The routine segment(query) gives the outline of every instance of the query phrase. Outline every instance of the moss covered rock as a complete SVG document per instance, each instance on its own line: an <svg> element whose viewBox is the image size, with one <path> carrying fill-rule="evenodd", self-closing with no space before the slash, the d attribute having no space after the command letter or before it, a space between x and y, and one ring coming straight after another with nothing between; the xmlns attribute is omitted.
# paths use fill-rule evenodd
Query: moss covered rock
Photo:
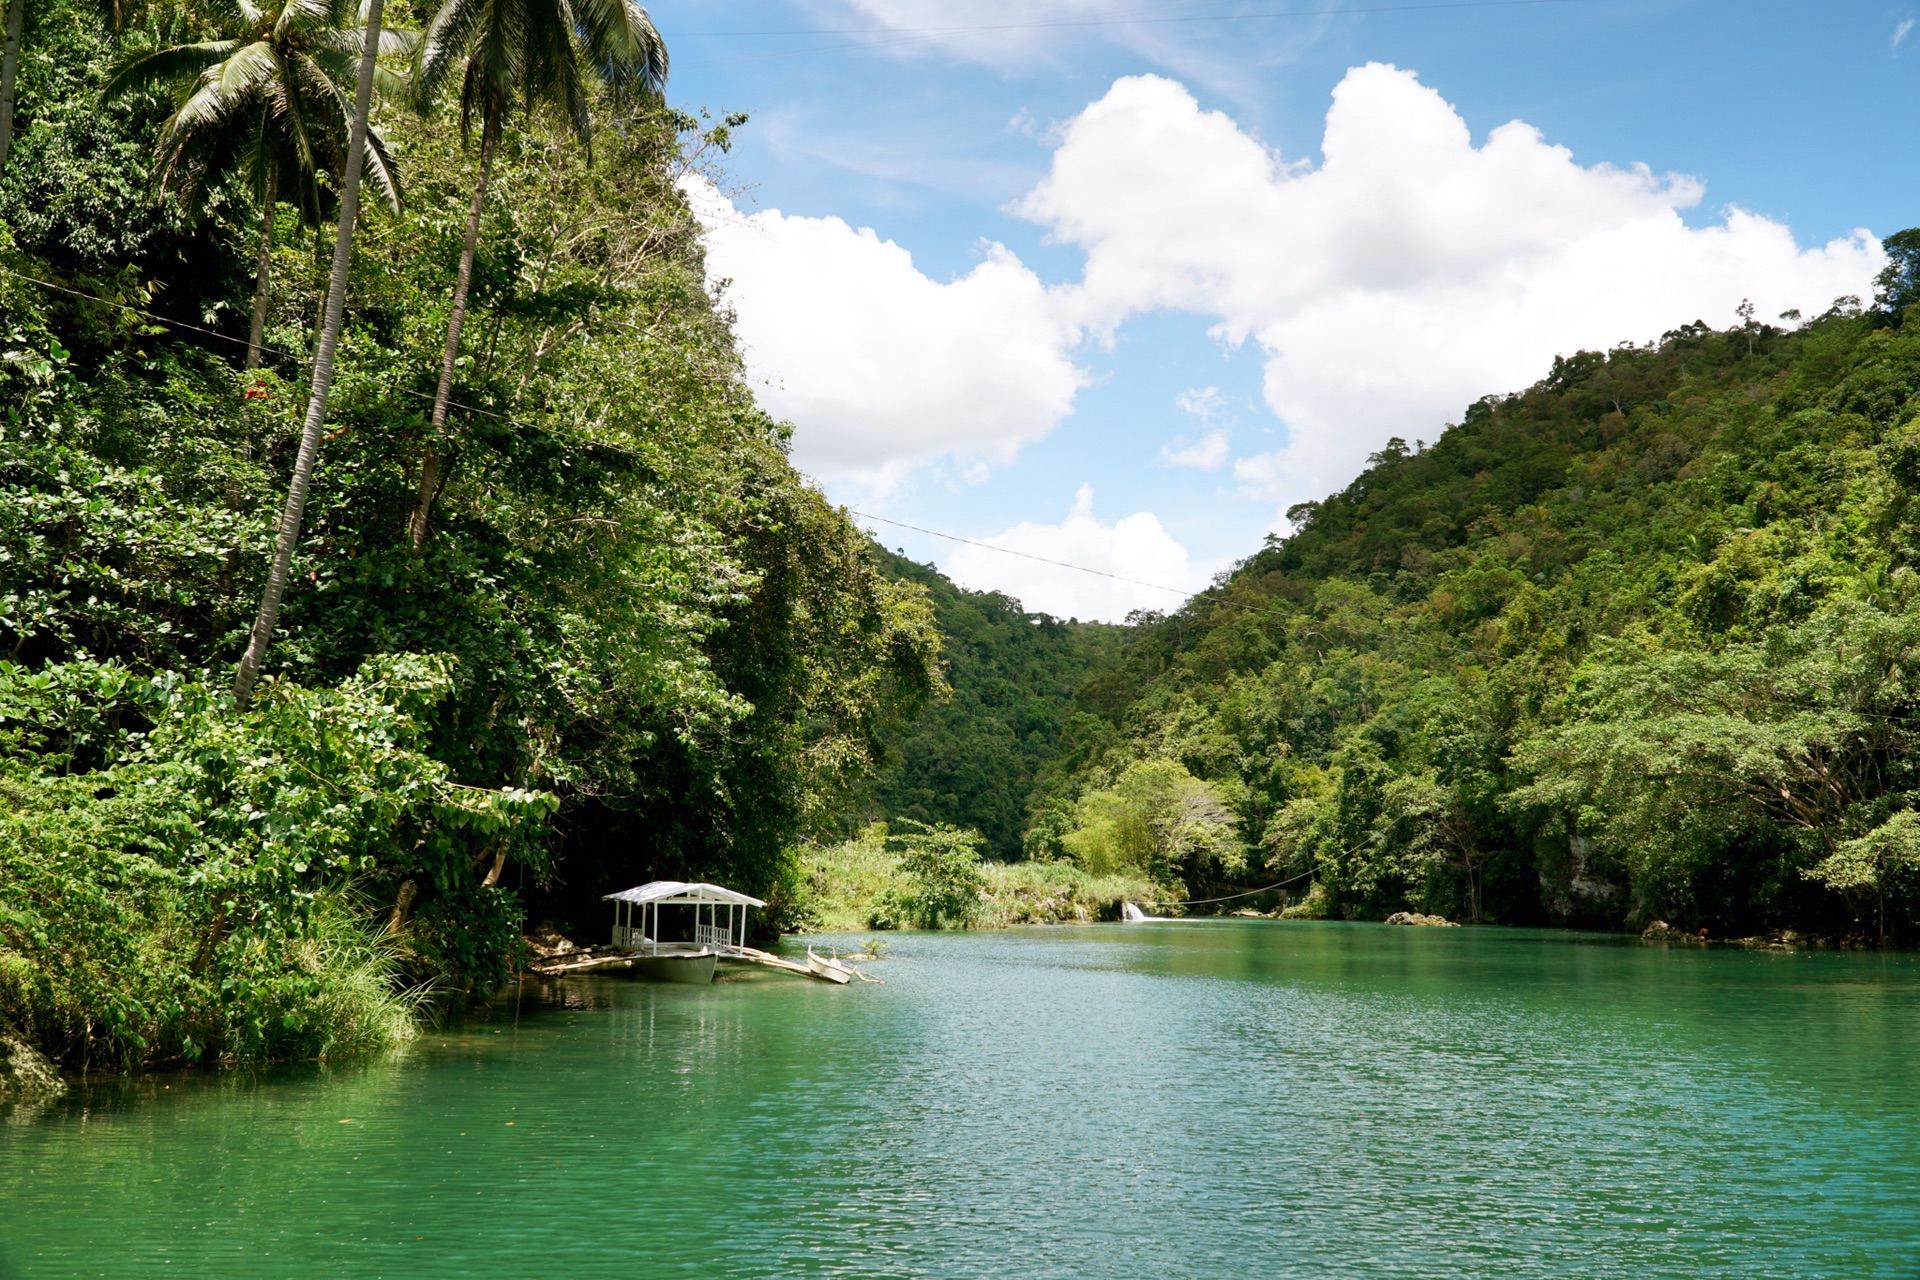
<svg viewBox="0 0 1920 1280"><path fill-rule="evenodd" d="M15 1098L52 1097L65 1093L66 1086L51 1062L23 1039L7 1031L0 1030L0 1100Z"/></svg>

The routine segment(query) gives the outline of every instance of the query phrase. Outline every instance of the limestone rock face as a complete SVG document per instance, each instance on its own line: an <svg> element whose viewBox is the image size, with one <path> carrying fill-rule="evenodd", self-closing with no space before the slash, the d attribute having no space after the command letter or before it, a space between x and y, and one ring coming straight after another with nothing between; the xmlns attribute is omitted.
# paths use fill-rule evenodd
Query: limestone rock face
<svg viewBox="0 0 1920 1280"><path fill-rule="evenodd" d="M1435 927L1459 927L1457 923L1448 920L1442 916L1402 911L1388 916L1385 923L1389 925Z"/></svg>
<svg viewBox="0 0 1920 1280"><path fill-rule="evenodd" d="M14 1098L53 1097L65 1092L66 1086L50 1061L22 1039L4 1030L0 1030L0 1099Z"/></svg>

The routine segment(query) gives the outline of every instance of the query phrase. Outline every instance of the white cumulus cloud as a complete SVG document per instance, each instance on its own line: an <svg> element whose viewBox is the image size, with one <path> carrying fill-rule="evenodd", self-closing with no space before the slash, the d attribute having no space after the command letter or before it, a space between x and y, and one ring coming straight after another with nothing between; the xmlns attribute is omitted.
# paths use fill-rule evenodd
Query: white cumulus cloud
<svg viewBox="0 0 1920 1280"><path fill-rule="evenodd" d="M1230 451L1228 430L1223 426L1216 425L1226 403L1218 387L1208 386L1203 388L1190 388L1180 393L1175 400L1176 407L1184 414L1204 426L1213 428L1196 442L1184 437L1162 448L1159 459L1167 465L1208 470L1217 469L1224 464Z"/></svg>
<svg viewBox="0 0 1920 1280"><path fill-rule="evenodd" d="M994 244L971 273L946 283L920 273L907 249L839 219L786 216L776 209L745 216L704 179L687 179L688 194L705 227L710 278L727 279L747 366L763 406L796 424L795 460L816 475L857 478L885 488L912 466L950 455L974 464L1006 461L1023 445L1042 436L1068 413L1085 376L1068 355L1079 333L1060 318L1044 284L1010 252Z"/></svg>
<svg viewBox="0 0 1920 1280"><path fill-rule="evenodd" d="M1684 217L1705 195L1698 179L1580 161L1523 122L1509 122L1476 141L1456 110L1410 71L1376 63L1350 70L1334 91L1318 159L1284 157L1166 77L1125 77L1060 129L1047 176L1013 208L1085 258L1079 280L1050 285L999 245L957 280L930 279L902 246L838 219L742 212L697 178L687 187L706 226L710 274L729 279L748 367L769 410L796 423L795 458L815 474L889 486L914 468L944 458L973 480L1057 426L1090 378L1075 362L1084 335L1108 335L1134 315L1169 309L1204 317L1227 344L1253 343L1263 362L1263 400L1285 429L1280 447L1233 463L1242 491L1284 507L1341 488L1389 436L1432 439L1476 397L1523 388L1546 374L1555 355L1648 339L1693 320L1730 325L1743 298L1764 315L1824 312L1838 296L1867 293L1885 255L1868 232L1802 249L1786 225L1732 207L1698 227ZM1162 452L1167 464L1219 468L1231 457L1232 423L1212 418L1219 400L1196 388L1188 405L1196 430Z"/></svg>
<svg viewBox="0 0 1920 1280"><path fill-rule="evenodd" d="M1181 441L1163 448L1160 455L1162 461L1168 465L1206 470L1215 470L1225 463L1230 449L1227 433L1223 430L1217 430L1209 433L1196 442Z"/></svg>
<svg viewBox="0 0 1920 1280"><path fill-rule="evenodd" d="M1287 496L1291 482L1286 469L1286 455L1280 451L1271 451L1236 459L1232 470L1247 496L1264 499L1278 499Z"/></svg>
<svg viewBox="0 0 1920 1280"><path fill-rule="evenodd" d="M1066 126L1049 174L1017 207L1087 256L1082 281L1069 291L1075 320L1108 331L1135 313L1174 308L1209 317L1227 342L1256 341L1264 357L1264 399L1289 430L1284 450L1239 469L1241 479L1284 501L1318 497L1346 482L1390 434L1431 437L1475 397L1524 387L1546 373L1554 355L1648 338L1696 318L1727 325L1743 297L1768 316L1790 308L1819 313L1839 295L1865 292L1884 257L1867 232L1802 251L1786 226L1734 208L1709 227L1690 228L1681 215L1704 194L1697 180L1599 164L1586 166L1518 120L1495 129L1477 146L1454 108L1409 71L1373 63L1350 71L1334 92L1318 165L1279 156L1221 113L1204 110L1181 84L1151 75L1123 79Z"/></svg>
<svg viewBox="0 0 1920 1280"><path fill-rule="evenodd" d="M1025 554L1017 556L979 546L962 546L942 567L960 585L982 590L997 590L1021 601L1026 609L1067 619L1119 621L1136 609L1169 610L1181 603L1179 592L1192 592L1205 585L1207 575L1190 564L1187 550L1168 533L1154 514L1141 511L1108 524L1094 514L1092 488L1082 485L1065 520L1053 525L1024 522L984 541L991 546ZM1064 566L1098 570L1098 574Z"/></svg>

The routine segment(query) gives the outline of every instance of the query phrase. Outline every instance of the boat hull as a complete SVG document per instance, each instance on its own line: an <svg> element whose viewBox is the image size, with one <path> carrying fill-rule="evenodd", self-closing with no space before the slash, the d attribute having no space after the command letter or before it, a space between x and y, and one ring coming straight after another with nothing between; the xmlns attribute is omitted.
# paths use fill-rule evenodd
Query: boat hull
<svg viewBox="0 0 1920 1280"><path fill-rule="evenodd" d="M853 973L847 966L835 960L819 957L809 947L808 954L808 969L814 976L836 984L846 984L851 981Z"/></svg>
<svg viewBox="0 0 1920 1280"><path fill-rule="evenodd" d="M717 957L713 952L695 954L667 955L637 955L632 958L631 971L634 976L660 982L696 985L710 984L713 980Z"/></svg>

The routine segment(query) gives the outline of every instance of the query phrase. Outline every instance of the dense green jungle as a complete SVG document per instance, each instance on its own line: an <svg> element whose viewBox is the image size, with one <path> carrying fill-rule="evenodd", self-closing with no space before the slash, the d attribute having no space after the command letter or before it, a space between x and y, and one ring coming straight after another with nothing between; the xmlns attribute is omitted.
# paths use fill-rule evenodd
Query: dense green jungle
<svg viewBox="0 0 1920 1280"><path fill-rule="evenodd" d="M274 9L30 4L0 129L0 1030L70 1068L332 1056L384 1046L508 978L534 925L598 933L603 892L653 878L713 879L769 898L768 928L980 925L1110 914L1122 900L1173 902L1278 886L1240 901L1301 916L1370 919L1407 909L1473 922L1802 936L1868 945L1913 942L1920 905L1920 779L1910 741L1920 702L1920 323L1920 233L1900 233L1874 300L1561 358L1539 386L1477 402L1430 444L1391 441L1345 491L1289 511L1291 526L1178 610L1115 626L1039 616L879 548L790 465L787 427L756 408L679 179L717 167L742 120L671 109L643 39L632 75L586 31L549 32L548 82L487 89L465 9L389 9L330 402L259 685L235 691L298 457L327 293L361 35L337 2Z"/></svg>
<svg viewBox="0 0 1920 1280"><path fill-rule="evenodd" d="M1920 326L1905 328L1920 294L1920 232L1889 237L1890 265L1871 304L1844 298L1820 318L1679 328L1655 342L1563 357L1540 385L1475 403L1431 444L1392 440L1345 491L1288 511L1291 527L1174 613L1136 619L1120 656L1078 687L1027 796L1026 859L1148 877L1163 898L1216 897L1265 884L1279 888L1238 902L1298 917L1379 919L1401 910L1473 922L1625 929L1877 945L1913 941L1920 907L1920 780L1912 740L1920 704ZM962 733L931 741L922 732L914 778L962 771L975 748ZM981 824L965 806L934 815L960 826ZM955 666L956 692L982 675Z"/></svg>
<svg viewBox="0 0 1920 1280"><path fill-rule="evenodd" d="M1132 633L1129 627L1031 614L1004 594L960 589L936 569L883 550L878 553L884 574L925 588L939 634L950 694L883 729L879 769L857 789L842 812L867 822L893 817L976 830L986 856L1002 861L1022 858L1029 800L1037 782L1055 761L1077 691L1090 680L1116 668Z"/></svg>
<svg viewBox="0 0 1920 1280"><path fill-rule="evenodd" d="M1655 923L1717 937L1791 933L1870 944L1913 940L1920 903L1920 783L1913 738L1920 701L1920 404L1920 326L1905 328L1920 297L1920 232L1888 237L1890 263L1872 305L1841 298L1825 316L1717 330L1694 323L1649 344L1565 356L1536 387L1476 402L1432 444L1391 441L1346 490L1287 512L1292 527L1174 614L1142 623L1120 666L1081 688L1056 761L1035 794L1029 850L1095 863L1130 857L1192 886L1291 880L1294 915L1373 919L1404 909L1474 921L1640 929ZM1209 803L1232 811L1233 839L1182 847L1168 836ZM1206 793L1182 806L1141 801L1154 770Z"/></svg>
<svg viewBox="0 0 1920 1280"><path fill-rule="evenodd" d="M117 34L92 8L30 5L10 152L0 176L0 796L0 1020L68 1066L325 1056L402 1039L421 1013L493 989L510 973L528 914L605 928L597 894L653 877L710 877L785 903L797 882L794 848L867 768L883 724L939 691L938 640L923 588L887 576L871 543L788 464L785 429L754 407L677 179L722 154L737 120L692 117L606 83L566 111L514 111L494 136L465 139L455 92L422 106L406 99L407 40L396 37L374 118L385 185L359 221L331 405L276 639L245 709L229 690L267 570L298 441L330 252L346 89L360 41L339 6L271 11L135 10ZM307 153L229 110L230 136L193 149L180 142L166 83L102 95L134 55L159 49L197 75L209 40L278 48L307 22L309 98L334 94L334 129L316 107ZM480 150L492 161L447 431L434 432L431 411ZM259 368L246 368L264 213L269 273ZM423 491L433 500L424 538L410 536Z"/></svg>

